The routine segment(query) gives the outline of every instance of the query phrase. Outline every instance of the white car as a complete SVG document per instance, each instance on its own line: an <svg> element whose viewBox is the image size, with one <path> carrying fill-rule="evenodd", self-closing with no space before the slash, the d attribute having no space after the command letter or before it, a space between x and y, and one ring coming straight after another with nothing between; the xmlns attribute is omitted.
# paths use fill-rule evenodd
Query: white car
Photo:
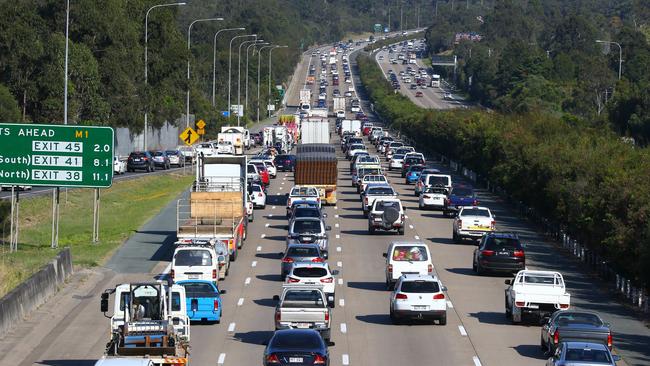
<svg viewBox="0 0 650 366"><path fill-rule="evenodd" d="M447 316L446 311L447 305L445 293L446 289L436 276L416 274L403 274L397 281L395 288L390 297L390 317L392 322L397 324L406 319L417 320L424 320L433 321L437 320L440 325L446 325L447 321Z"/></svg>
<svg viewBox="0 0 650 366"><path fill-rule="evenodd" d="M403 154L396 154L392 156L392 157L389 161L389 166L388 170L391 171L394 169L401 169L403 164L404 156Z"/></svg>
<svg viewBox="0 0 650 366"><path fill-rule="evenodd" d="M420 193L419 197L419 201L418 205L420 209L444 210L446 203L448 191L445 187L439 187L429 186L424 188L423 192Z"/></svg>
<svg viewBox="0 0 650 366"><path fill-rule="evenodd" d="M234 147L231 141L220 141L217 145L216 150L217 148L217 154L224 155L233 155L235 151Z"/></svg>
<svg viewBox="0 0 650 366"><path fill-rule="evenodd" d="M465 206L460 208L458 214L453 221L453 239L454 243L460 243L463 239L468 238L478 240L486 233L496 230L496 222L491 212L487 207L475 206Z"/></svg>
<svg viewBox="0 0 650 366"><path fill-rule="evenodd" d="M548 317L554 312L558 310L567 310L570 306L570 294L566 292L565 282L561 273L552 271L544 271L520 270L513 280L504 280L508 286L505 290L505 309L506 317L511 319L513 323L520 323L524 314L534 315L541 319Z"/></svg>
<svg viewBox="0 0 650 366"><path fill-rule="evenodd" d="M266 194L262 188L259 184L253 184L251 185L250 196L252 203L253 201L254 208L259 208L264 209L266 205L266 198L267 198Z"/></svg>
<svg viewBox="0 0 650 366"><path fill-rule="evenodd" d="M386 259L385 275L386 277L386 285L388 289L392 289L396 281L405 273L413 273L423 275L432 275L434 270L429 249L426 243L414 241L397 241L389 243L387 250L383 255Z"/></svg>
<svg viewBox="0 0 650 366"><path fill-rule="evenodd" d="M330 269L328 264L323 262L319 263L313 262L299 262L294 263L285 281L289 284L319 285L323 287L323 291L326 295L329 307L334 308L335 306L335 294L336 282Z"/></svg>
<svg viewBox="0 0 650 366"><path fill-rule="evenodd" d="M345 97L352 97L352 92L348 91L347 91L344 93Z"/></svg>
<svg viewBox="0 0 650 366"><path fill-rule="evenodd" d="M365 145L361 144L352 144L346 152L348 160L349 160L353 159L356 154L362 152L367 152Z"/></svg>
<svg viewBox="0 0 650 366"><path fill-rule="evenodd" d="M247 214L248 222L253 222L254 220L254 206L253 199L252 195L249 195L247 200L246 205Z"/></svg>
<svg viewBox="0 0 650 366"><path fill-rule="evenodd" d="M286 213L288 218L290 216L291 212L292 201L297 200L315 202L321 207L321 201L320 196L318 191L315 187L309 186L294 186L289 193L286 193L287 199Z"/></svg>
<svg viewBox="0 0 650 366"><path fill-rule="evenodd" d="M174 283L179 281L196 279L203 280L210 280L216 283L218 280L218 262L216 252L211 244L202 245L194 244L186 244L178 242L173 255L171 266L170 276Z"/></svg>
<svg viewBox="0 0 650 366"><path fill-rule="evenodd" d="M127 169L127 165L126 161L120 160L119 157L115 156L114 155L113 162L114 173L118 175L126 173Z"/></svg>
<svg viewBox="0 0 650 366"><path fill-rule="evenodd" d="M272 159L264 159L254 158L249 161L251 163L258 162L262 162L265 166L268 171L270 177L272 178L276 178L277 174L277 169Z"/></svg>
<svg viewBox="0 0 650 366"><path fill-rule="evenodd" d="M341 110L338 110L336 113L336 118L345 118L345 111Z"/></svg>
<svg viewBox="0 0 650 366"><path fill-rule="evenodd" d="M384 184L388 185L389 183L387 179L384 175L372 174L366 174L368 175L364 175L361 181L358 186L358 193L365 191L365 187L369 184Z"/></svg>

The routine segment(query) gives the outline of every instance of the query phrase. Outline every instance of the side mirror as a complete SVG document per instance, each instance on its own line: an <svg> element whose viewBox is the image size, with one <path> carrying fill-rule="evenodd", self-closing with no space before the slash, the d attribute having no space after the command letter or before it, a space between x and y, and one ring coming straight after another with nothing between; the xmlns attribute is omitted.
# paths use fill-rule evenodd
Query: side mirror
<svg viewBox="0 0 650 366"><path fill-rule="evenodd" d="M102 293L101 296L100 306L101 312L105 313L108 312L109 304L108 306L109 294L107 293Z"/></svg>
<svg viewBox="0 0 650 366"><path fill-rule="evenodd" d="M387 253L382 253L382 256L386 258L387 257Z"/></svg>
<svg viewBox="0 0 650 366"><path fill-rule="evenodd" d="M332 347L335 346L335 342L331 341L329 341L326 343L328 347Z"/></svg>
<svg viewBox="0 0 650 366"><path fill-rule="evenodd" d="M285 197L289 197L289 193L285 193Z"/></svg>
<svg viewBox="0 0 650 366"><path fill-rule="evenodd" d="M613 360L616 362L620 361L622 359L621 356L617 355L612 355Z"/></svg>
<svg viewBox="0 0 650 366"><path fill-rule="evenodd" d="M328 225L328 226L325 227L326 232L327 231L331 231L332 229L332 227Z"/></svg>
<svg viewBox="0 0 650 366"><path fill-rule="evenodd" d="M323 252L322 255L324 259L328 259L328 252Z"/></svg>
<svg viewBox="0 0 650 366"><path fill-rule="evenodd" d="M512 281L511 279L507 279L503 282L507 285L511 285Z"/></svg>
<svg viewBox="0 0 650 366"><path fill-rule="evenodd" d="M279 295L274 295L273 298L274 301L279 301L280 299Z"/></svg>
<svg viewBox="0 0 650 366"><path fill-rule="evenodd" d="M223 289L218 292L221 294L225 294L228 292L224 289Z"/></svg>
<svg viewBox="0 0 650 366"><path fill-rule="evenodd" d="M441 289L443 292L447 292L447 287L446 286L442 286Z"/></svg>

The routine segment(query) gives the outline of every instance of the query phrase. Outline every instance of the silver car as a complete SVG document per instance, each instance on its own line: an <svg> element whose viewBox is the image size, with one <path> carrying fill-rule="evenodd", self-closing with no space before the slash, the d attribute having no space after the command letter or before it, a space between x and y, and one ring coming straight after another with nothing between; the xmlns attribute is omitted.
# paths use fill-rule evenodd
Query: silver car
<svg viewBox="0 0 650 366"><path fill-rule="evenodd" d="M606 365L615 366L620 357L616 355L612 355L607 346L599 343L573 342L563 342L558 347L552 358L549 358L546 364L548 366L601 366Z"/></svg>

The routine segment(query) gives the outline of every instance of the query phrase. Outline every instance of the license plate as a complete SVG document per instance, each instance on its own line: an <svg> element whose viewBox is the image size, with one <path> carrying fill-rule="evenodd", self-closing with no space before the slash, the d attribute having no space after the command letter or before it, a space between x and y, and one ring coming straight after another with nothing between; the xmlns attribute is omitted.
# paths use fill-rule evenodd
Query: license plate
<svg viewBox="0 0 650 366"><path fill-rule="evenodd" d="M482 230L487 229L487 227L481 226L472 226L468 229L473 230Z"/></svg>
<svg viewBox="0 0 650 366"><path fill-rule="evenodd" d="M302 239L300 240L307 241L311 241L314 239L310 236L304 236L300 238Z"/></svg>
<svg viewBox="0 0 650 366"><path fill-rule="evenodd" d="M138 162L142 160L140 159L134 159L134 161Z"/></svg>
<svg viewBox="0 0 650 366"><path fill-rule="evenodd" d="M200 277L200 275L196 274L192 274L188 275L188 278L191 279L199 279Z"/></svg>
<svg viewBox="0 0 650 366"><path fill-rule="evenodd" d="M498 255L507 256L511 255L510 254L509 252L498 252Z"/></svg>
<svg viewBox="0 0 650 366"><path fill-rule="evenodd" d="M374 218L374 221L379 222L383 221L382 220L382 218Z"/></svg>
<svg viewBox="0 0 650 366"><path fill-rule="evenodd" d="M539 309L539 305L535 304L530 304L529 303L528 308L533 309Z"/></svg>
<svg viewBox="0 0 650 366"><path fill-rule="evenodd" d="M429 307L425 305L416 305L412 307L414 308L412 309L417 310L428 310Z"/></svg>
<svg viewBox="0 0 650 366"><path fill-rule="evenodd" d="M307 329L310 328L310 324L308 323L298 323L297 326L297 328Z"/></svg>
<svg viewBox="0 0 650 366"><path fill-rule="evenodd" d="M304 362L302 357L290 357L289 360L290 363L302 363Z"/></svg>

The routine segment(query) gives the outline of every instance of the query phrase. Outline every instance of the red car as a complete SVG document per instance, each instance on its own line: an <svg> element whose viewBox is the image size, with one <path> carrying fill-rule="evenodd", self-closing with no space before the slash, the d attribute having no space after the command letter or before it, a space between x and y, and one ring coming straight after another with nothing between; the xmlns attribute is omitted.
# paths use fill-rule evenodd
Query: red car
<svg viewBox="0 0 650 366"><path fill-rule="evenodd" d="M417 97L423 97L423 93L421 91L417 91L415 95Z"/></svg>
<svg viewBox="0 0 650 366"><path fill-rule="evenodd" d="M370 134L370 130L371 131L373 126L366 126L364 127L362 132L364 136L368 136Z"/></svg>

